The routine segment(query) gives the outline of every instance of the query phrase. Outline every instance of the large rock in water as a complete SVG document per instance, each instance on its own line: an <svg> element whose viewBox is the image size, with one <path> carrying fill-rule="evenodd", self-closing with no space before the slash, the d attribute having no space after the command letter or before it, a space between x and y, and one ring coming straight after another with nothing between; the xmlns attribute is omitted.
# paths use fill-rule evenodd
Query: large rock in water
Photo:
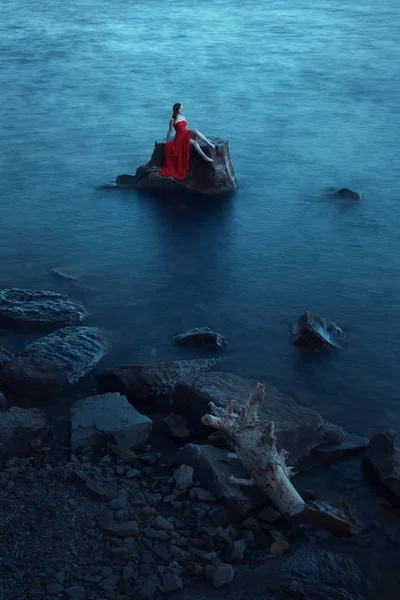
<svg viewBox="0 0 400 600"><path fill-rule="evenodd" d="M205 325L204 327L194 328L183 331L174 337L175 342L180 345L195 346L211 350L219 350L224 348L227 343L225 338L220 334L213 331Z"/></svg>
<svg viewBox="0 0 400 600"><path fill-rule="evenodd" d="M30 449L30 445L33 440L46 434L48 430L45 414L41 411L37 409L28 410L18 407L13 407L0 413L0 468L4 466L10 458L18 456L24 456Z"/></svg>
<svg viewBox="0 0 400 600"><path fill-rule="evenodd" d="M19 354L9 361L0 366L0 389L22 396L54 395L74 384L94 368L107 351L108 345L107 341L103 334L97 328L79 327L65 327L30 344Z"/></svg>
<svg viewBox="0 0 400 600"><path fill-rule="evenodd" d="M383 484L388 488L400 499L400 434L393 430L389 430L375 435L370 440L366 456L368 462L376 473Z"/></svg>
<svg viewBox="0 0 400 600"><path fill-rule="evenodd" d="M168 403L175 384L181 379L191 374L201 371L210 370L218 363L218 359L199 359L197 360L187 360L153 363L138 365L114 367L100 373L96 376L100 393L111 392L118 392L126 396L131 402L145 402L150 400Z"/></svg>
<svg viewBox="0 0 400 600"><path fill-rule="evenodd" d="M290 454L288 460L289 464L296 464L309 456L313 449L317 449L326 444L337 452L341 444L348 446L348 434L340 427L324 420L317 412L299 405L292 399L268 384L264 384L266 390L265 399L259 410L260 426L269 421L274 421L278 447L286 449ZM235 400L235 410L239 411L243 404L254 391L256 382L246 380L232 374L219 372L201 373L187 377L178 382L173 393L173 405L174 410L189 419L193 424L198 425L202 416L209 412L209 405L210 401L219 406L227 408L231 400ZM360 449L367 446L368 440L351 435L352 447L358 441Z"/></svg>
<svg viewBox="0 0 400 600"><path fill-rule="evenodd" d="M164 164L165 148L165 142L155 142L155 147L150 161L145 165L138 167L135 175L119 175L116 180L116 186L121 187L132 187L147 190L176 190L180 189L210 195L226 194L235 190L238 186L231 161L228 142L220 139L210 138L217 148L211 151L200 142L203 150L206 154L210 154L214 162L210 163L204 161L196 151L192 150L190 159L189 174L185 180L177 180L159 175L159 170Z"/></svg>
<svg viewBox="0 0 400 600"><path fill-rule="evenodd" d="M82 305L69 299L68 296L48 291L29 290L14 288L8 288L0 292L0 318L21 325L35 324L42 325L53 325L61 327L78 323L84 320L87 315L86 311Z"/></svg>
<svg viewBox="0 0 400 600"><path fill-rule="evenodd" d="M116 393L108 393L84 398L74 403L71 407L71 448L74 452L79 447L105 445L109 441L126 448L136 448L145 443L152 428L152 422L148 417L141 414L127 401L126 397Z"/></svg>

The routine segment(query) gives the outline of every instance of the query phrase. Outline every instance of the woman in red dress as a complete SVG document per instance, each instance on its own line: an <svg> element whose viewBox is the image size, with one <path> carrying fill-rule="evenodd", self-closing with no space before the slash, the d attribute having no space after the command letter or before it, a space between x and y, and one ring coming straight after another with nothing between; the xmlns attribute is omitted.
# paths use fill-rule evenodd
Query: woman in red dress
<svg viewBox="0 0 400 600"><path fill-rule="evenodd" d="M193 146L206 162L212 163L214 161L204 153L197 141L196 137L205 142L210 148L215 149L215 146L202 134L196 129L188 130L187 123L183 114L183 105L177 102L173 107L173 112L172 117L169 123L169 127L165 145L165 162L163 167L160 171L160 175L170 177L177 179L186 179L189 171L189 163L191 147ZM176 133L175 137L171 142L169 140L173 127Z"/></svg>

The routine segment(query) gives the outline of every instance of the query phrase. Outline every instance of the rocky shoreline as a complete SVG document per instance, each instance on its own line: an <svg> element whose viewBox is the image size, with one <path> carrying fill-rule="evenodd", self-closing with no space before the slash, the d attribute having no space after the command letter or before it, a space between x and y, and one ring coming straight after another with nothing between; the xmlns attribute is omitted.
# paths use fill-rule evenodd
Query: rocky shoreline
<svg viewBox="0 0 400 600"><path fill-rule="evenodd" d="M201 600L206 598L283 600L292 597L314 600L365 600L398 598L398 577L392 566L400 555L400 457L399 435L394 432L379 433L370 440L352 435L264 382L266 397L260 407L258 423L261 429L274 420L278 450L289 450L288 464L300 472L293 481L307 507L300 519L285 520L261 489L238 486L230 479L233 474L239 481L248 475L240 462L232 456L228 443L200 421L212 403L223 415L234 399L237 409L242 411L256 384L221 370L220 358L176 361L113 367L97 374L97 388L92 395L73 402L69 419L51 417L34 406L43 394L55 398L93 370L107 351L107 341L99 329L66 324L65 312L54 306L54 301L66 304L69 300L22 290L0 293L0 310L22 315L20 326L39 314L38 324L62 327L28 345L17 357L2 349L0 361L0 427L0 600L48 600L55 598L78 600L115 600L171 598ZM367 465L383 487L374 514L355 504L357 481L349 494L328 493L317 472L345 460ZM227 341L207 328L186 331L190 346L199 335L199 347L209 347L210 339L219 353ZM32 408L20 408L19 398L30 401ZM68 322L80 323L81 318L74 320L68 303ZM176 340L179 344L186 338L184 331ZM78 305L79 316L85 309Z"/></svg>

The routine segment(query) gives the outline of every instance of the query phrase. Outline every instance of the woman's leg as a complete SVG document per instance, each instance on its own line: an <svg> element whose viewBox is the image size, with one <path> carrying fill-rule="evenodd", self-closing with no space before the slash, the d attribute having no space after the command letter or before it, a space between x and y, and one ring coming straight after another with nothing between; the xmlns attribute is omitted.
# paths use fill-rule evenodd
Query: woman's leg
<svg viewBox="0 0 400 600"><path fill-rule="evenodd" d="M192 139L191 138L190 143L194 148L202 157L206 162L213 162L213 160L209 157L201 150L200 146L196 140Z"/></svg>
<svg viewBox="0 0 400 600"><path fill-rule="evenodd" d="M206 143L210 148L215 149L215 145L210 142L203 134L196 129L193 129L191 130L194 135Z"/></svg>

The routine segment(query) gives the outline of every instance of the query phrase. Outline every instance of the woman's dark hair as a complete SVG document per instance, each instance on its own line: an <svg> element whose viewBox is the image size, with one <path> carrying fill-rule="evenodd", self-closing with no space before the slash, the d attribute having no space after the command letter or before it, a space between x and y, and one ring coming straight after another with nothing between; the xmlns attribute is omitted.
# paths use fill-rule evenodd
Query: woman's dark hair
<svg viewBox="0 0 400 600"><path fill-rule="evenodd" d="M173 106L172 120L173 119L175 120L177 118L178 112L182 105L181 103L175 103Z"/></svg>

